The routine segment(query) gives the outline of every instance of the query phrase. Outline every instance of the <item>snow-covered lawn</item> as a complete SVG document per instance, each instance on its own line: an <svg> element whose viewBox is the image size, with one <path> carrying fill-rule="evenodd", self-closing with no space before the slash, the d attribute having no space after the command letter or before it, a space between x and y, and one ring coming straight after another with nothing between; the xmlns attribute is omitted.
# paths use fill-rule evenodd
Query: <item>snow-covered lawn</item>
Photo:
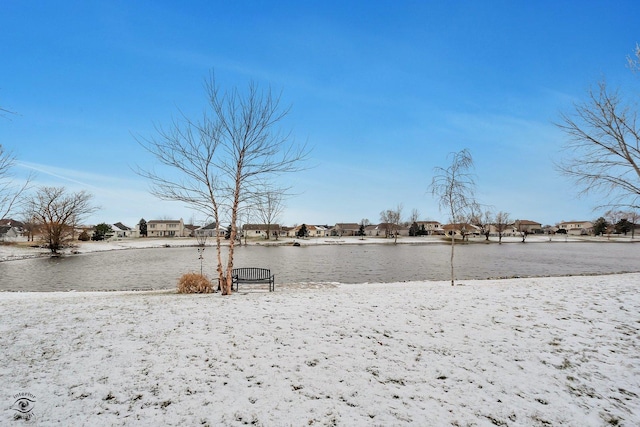
<svg viewBox="0 0 640 427"><path fill-rule="evenodd" d="M252 291L231 295L180 295L170 292L59 293L0 293L1 400L0 425L17 425L12 407L17 393L30 393L36 401L33 412L39 425L158 425L367 426L417 425L422 426L640 426L640 273L624 275L473 281L452 288L445 282L345 285L319 288L281 287L274 293Z"/></svg>

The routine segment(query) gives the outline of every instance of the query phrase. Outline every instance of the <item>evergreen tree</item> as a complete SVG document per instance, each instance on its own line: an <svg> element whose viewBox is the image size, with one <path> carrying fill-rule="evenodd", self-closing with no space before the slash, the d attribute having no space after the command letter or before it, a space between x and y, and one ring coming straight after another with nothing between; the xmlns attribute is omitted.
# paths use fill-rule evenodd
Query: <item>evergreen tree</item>
<svg viewBox="0 0 640 427"><path fill-rule="evenodd" d="M594 222L593 227L594 233L596 236L605 234L609 225L607 221L606 221L604 217L600 217Z"/></svg>
<svg viewBox="0 0 640 427"><path fill-rule="evenodd" d="M113 235L113 231L111 225L104 223L102 223L95 226L93 234L90 240L99 241L109 238Z"/></svg>
<svg viewBox="0 0 640 427"><path fill-rule="evenodd" d="M622 233L626 236L628 232L632 230L632 223L627 220L626 218L623 218L615 224L615 229L616 233Z"/></svg>
<svg viewBox="0 0 640 427"><path fill-rule="evenodd" d="M147 223L145 219L143 218L139 221L139 226L140 234L141 238L142 236L147 237Z"/></svg>
<svg viewBox="0 0 640 427"><path fill-rule="evenodd" d="M297 236L297 237L302 238L306 237L308 232L306 225L307 224L302 224L302 225L298 231Z"/></svg>
<svg viewBox="0 0 640 427"><path fill-rule="evenodd" d="M409 231L409 235L412 236L416 236L420 235L420 231L417 222L413 222L410 227Z"/></svg>

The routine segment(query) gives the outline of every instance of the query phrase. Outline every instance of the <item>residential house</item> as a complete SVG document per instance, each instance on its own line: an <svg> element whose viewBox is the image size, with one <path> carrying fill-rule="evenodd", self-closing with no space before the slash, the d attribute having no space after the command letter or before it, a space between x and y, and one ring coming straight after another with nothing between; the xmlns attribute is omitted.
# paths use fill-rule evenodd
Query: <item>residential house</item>
<svg viewBox="0 0 640 427"><path fill-rule="evenodd" d="M129 227L120 222L110 225L114 233L112 237L119 238L125 238L138 237L138 233L136 230Z"/></svg>
<svg viewBox="0 0 640 427"><path fill-rule="evenodd" d="M186 224L184 225L185 229L186 234L187 232L187 237L195 237L195 230L199 228L198 226L191 224Z"/></svg>
<svg viewBox="0 0 640 427"><path fill-rule="evenodd" d="M151 220L147 222L147 237L185 237L189 235L190 231L185 228L183 220L179 219L180 220Z"/></svg>
<svg viewBox="0 0 640 427"><path fill-rule="evenodd" d="M224 236L226 232L226 229L218 226L215 222L211 223L201 227L197 228L194 232L195 237L209 237Z"/></svg>
<svg viewBox="0 0 640 427"><path fill-rule="evenodd" d="M336 223L335 226L330 229L329 234L332 236L336 236L340 237L345 236L357 236L360 230L360 225L356 223Z"/></svg>
<svg viewBox="0 0 640 427"><path fill-rule="evenodd" d="M9 225L0 225L0 241L14 240L21 235L17 227L13 227Z"/></svg>
<svg viewBox="0 0 640 427"><path fill-rule="evenodd" d="M285 226L281 226L280 229L280 237L295 237L294 227Z"/></svg>
<svg viewBox="0 0 640 427"><path fill-rule="evenodd" d="M271 237L277 238L280 233L280 224L244 224L242 227L243 235L248 238L257 237L262 237L266 239L269 233Z"/></svg>
<svg viewBox="0 0 640 427"><path fill-rule="evenodd" d="M442 226L443 229L446 235L451 236L451 234L466 236L471 235L481 235L481 229L474 225L466 223L455 223L453 224L447 224Z"/></svg>
<svg viewBox="0 0 640 427"><path fill-rule="evenodd" d="M577 235L587 235L593 233L593 223L590 221L569 221L567 222L563 221L556 226L560 230L565 230L566 234Z"/></svg>
<svg viewBox="0 0 640 427"><path fill-rule="evenodd" d="M437 221L417 221L418 228L420 231L424 230L427 235L444 235L444 230L442 224Z"/></svg>
<svg viewBox="0 0 640 427"><path fill-rule="evenodd" d="M307 232L306 237L313 238L325 237L329 235L328 226L324 225L310 225L304 224ZM303 224L297 226L292 229L292 234L295 238L297 236Z"/></svg>
<svg viewBox="0 0 640 427"><path fill-rule="evenodd" d="M514 223L514 227L516 231L520 232L525 232L529 234L542 234L542 224L538 223L534 221L526 220L516 220Z"/></svg>

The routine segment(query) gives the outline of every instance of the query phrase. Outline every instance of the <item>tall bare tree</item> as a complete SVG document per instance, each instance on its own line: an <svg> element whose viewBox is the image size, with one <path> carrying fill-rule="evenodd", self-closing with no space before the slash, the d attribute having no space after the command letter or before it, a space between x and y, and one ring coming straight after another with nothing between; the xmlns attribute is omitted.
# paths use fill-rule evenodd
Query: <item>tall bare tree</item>
<svg viewBox="0 0 640 427"><path fill-rule="evenodd" d="M631 231L631 239L635 239L635 230L638 223L640 219L640 214L637 210L633 210L628 212L627 213L627 219L631 222L632 226Z"/></svg>
<svg viewBox="0 0 640 427"><path fill-rule="evenodd" d="M0 143L0 219L5 218L10 216L15 208L17 202L22 194L29 188L32 178L31 174L22 184L16 184L12 174L12 170L15 165L15 157L9 152L5 150Z"/></svg>
<svg viewBox="0 0 640 427"><path fill-rule="evenodd" d="M153 194L162 199L182 202L212 218L218 225L223 218L231 223L226 265L222 257L221 236L216 236L217 266L218 278L223 295L231 294L233 262L241 206L251 206L251 198L260 193L260 186L277 176L301 170L308 153L305 146L292 143L290 133L280 133L279 126L290 109L281 107L279 95L274 95L270 88L262 90L254 83L250 83L246 91L242 92L235 87L223 92L216 84L215 78L213 74L204 82L209 107L199 120L192 120L183 114L168 129L158 128L156 137L139 139L139 143L149 151L171 174L164 175L156 170L138 170L138 174L151 180Z"/></svg>
<svg viewBox="0 0 640 427"><path fill-rule="evenodd" d="M506 212L501 211L495 214L494 220L494 224L499 240L499 244L501 244L502 238L505 232L509 226L511 221L509 214Z"/></svg>
<svg viewBox="0 0 640 427"><path fill-rule="evenodd" d="M490 233L490 226L493 220L492 212L488 209L483 210L482 205L476 203L470 207L470 216L468 222L473 225L479 228L481 233L485 236L485 240L488 241Z"/></svg>
<svg viewBox="0 0 640 427"><path fill-rule="evenodd" d="M447 168L437 167L434 170L434 176L431 183L430 188L432 195L438 199L440 208L448 213L452 224L463 223L469 217L473 207L476 205L475 198L475 177L470 171L473 167L473 160L471 154L467 149L465 149L450 154L451 163ZM451 240L450 271L451 271L451 284L453 287L455 283L454 260L455 232L452 233Z"/></svg>
<svg viewBox="0 0 640 427"><path fill-rule="evenodd" d="M380 217L381 221L385 230L385 239L392 235L394 236L394 244L397 243L397 238L401 221L402 211L403 207L400 203L395 209L388 209L380 212Z"/></svg>
<svg viewBox="0 0 640 427"><path fill-rule="evenodd" d="M417 222L420 218L420 213L418 209L417 208L413 208L410 215L408 220L409 224L412 224Z"/></svg>
<svg viewBox="0 0 640 427"><path fill-rule="evenodd" d="M267 239L270 239L271 235L271 226L278 224L280 216L281 216L284 210L284 202L283 202L285 190L271 187L265 184L260 188L259 186L260 191L256 195L254 209L261 222L267 226ZM278 241L278 232L275 233L276 239Z"/></svg>
<svg viewBox="0 0 640 427"><path fill-rule="evenodd" d="M559 171L575 181L582 189L581 194L596 193L603 196L604 203L600 207L622 208L627 207L634 209L640 208L640 128L637 122L637 105L624 99L618 91L608 88L605 82L600 82L596 90L589 90L587 101L575 105L573 114L562 114L560 122L556 125L570 137L564 146L567 157L556 165ZM638 63L630 60L630 66L637 68ZM636 55L640 60L640 49L636 48Z"/></svg>
<svg viewBox="0 0 640 427"><path fill-rule="evenodd" d="M75 226L87 216L98 209L91 204L92 195L84 191L70 193L63 187L45 187L38 187L34 194L26 198L24 205L24 216L33 219L52 253L56 254L66 244L73 239Z"/></svg>

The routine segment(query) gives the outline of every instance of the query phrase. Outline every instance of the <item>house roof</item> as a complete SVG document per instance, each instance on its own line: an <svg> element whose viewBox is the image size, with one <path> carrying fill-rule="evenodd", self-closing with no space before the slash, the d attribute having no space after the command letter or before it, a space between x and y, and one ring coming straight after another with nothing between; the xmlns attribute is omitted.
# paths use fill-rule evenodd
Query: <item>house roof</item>
<svg viewBox="0 0 640 427"><path fill-rule="evenodd" d="M201 230L214 230L218 228L216 222L212 222L208 224L199 228Z"/></svg>
<svg viewBox="0 0 640 427"><path fill-rule="evenodd" d="M150 220L146 223L148 224L152 224L153 223L158 224L162 223L163 224L175 223L177 224L181 223L181 220Z"/></svg>
<svg viewBox="0 0 640 427"><path fill-rule="evenodd" d="M0 219L0 225L13 227L22 228L24 227L24 223L10 218L3 218L5 219Z"/></svg>
<svg viewBox="0 0 640 427"><path fill-rule="evenodd" d="M535 222L536 221L524 220L519 220L515 222L519 222L522 225L537 225L541 226L541 223Z"/></svg>
<svg viewBox="0 0 640 427"><path fill-rule="evenodd" d="M274 230L279 230L280 228L279 224L272 224L268 225L266 224L244 224L242 227L243 230L265 230L268 228L271 230L276 231Z"/></svg>
<svg viewBox="0 0 640 427"><path fill-rule="evenodd" d="M123 231L130 231L131 229L131 228L125 225L120 222L116 222L118 223L113 224L113 227L115 227Z"/></svg>
<svg viewBox="0 0 640 427"><path fill-rule="evenodd" d="M592 221L563 221L558 224L579 224L592 223Z"/></svg>
<svg viewBox="0 0 640 427"><path fill-rule="evenodd" d="M464 228L464 229L471 230L475 230L479 229L479 227L466 223L457 223L453 224L447 224L442 227L445 230L460 230Z"/></svg>
<svg viewBox="0 0 640 427"><path fill-rule="evenodd" d="M360 226L359 224L355 223L336 223L334 227L334 228L347 229L354 229L358 230Z"/></svg>

